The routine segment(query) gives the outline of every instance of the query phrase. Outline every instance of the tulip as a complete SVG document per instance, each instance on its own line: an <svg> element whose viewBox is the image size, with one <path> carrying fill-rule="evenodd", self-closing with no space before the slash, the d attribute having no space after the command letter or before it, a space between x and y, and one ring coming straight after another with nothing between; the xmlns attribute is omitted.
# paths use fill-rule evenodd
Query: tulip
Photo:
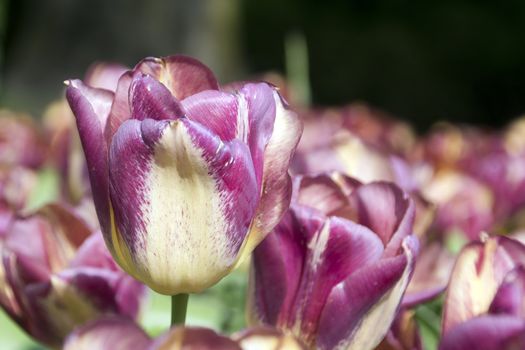
<svg viewBox="0 0 525 350"><path fill-rule="evenodd" d="M485 236L482 241L475 241L470 243L461 251L451 276L444 305L442 330L443 335L440 345L440 350L479 349L493 350L500 349L524 349L525 342L525 246L517 241L504 237L493 237L489 238Z"/></svg>
<svg viewBox="0 0 525 350"><path fill-rule="evenodd" d="M217 282L239 264L280 220L290 202L291 183L286 169L301 132L301 125L295 115L287 110L277 91L267 83L247 84L235 92L221 92L211 71L201 63L189 57L173 56L161 59L147 58L120 78L116 92L90 87L77 80L68 81L67 98L75 115L88 166L95 205L106 243L116 260L126 271L158 292L171 295L202 291Z"/></svg>
<svg viewBox="0 0 525 350"><path fill-rule="evenodd" d="M56 347L60 346L64 338L74 327L105 314L117 314L133 318L137 316L144 289L142 285L120 270L105 247L100 232L92 232L85 222L70 210L57 205L48 205L33 215L15 219L7 233L0 237L0 250L2 254L2 262L0 266L0 304L10 317L35 339L49 346Z"/></svg>
<svg viewBox="0 0 525 350"><path fill-rule="evenodd" d="M254 328L244 330L230 338L219 334L212 330L200 327L174 327L156 339L152 339L136 324L130 320L119 317L103 317L78 328L69 335L65 343L64 350L89 350L93 349L102 350L159 350L163 349L178 350L210 350L214 349L225 350L254 350L258 349L271 350L304 350L303 346L292 336L283 334L275 329L265 328Z"/></svg>
<svg viewBox="0 0 525 350"><path fill-rule="evenodd" d="M8 110L0 110L0 166L21 166L33 168L39 167L43 162L46 155L46 144L34 121L28 116L15 113Z"/></svg>
<svg viewBox="0 0 525 350"><path fill-rule="evenodd" d="M363 185L357 181L337 173L312 177L297 177L294 183L294 193L291 208L281 222L254 252L249 297L250 323L274 326L301 339L309 348L324 349L372 349L382 340L391 325L412 273L419 240L411 233L414 216L414 205L411 199L394 184L383 182L376 182Z"/></svg>

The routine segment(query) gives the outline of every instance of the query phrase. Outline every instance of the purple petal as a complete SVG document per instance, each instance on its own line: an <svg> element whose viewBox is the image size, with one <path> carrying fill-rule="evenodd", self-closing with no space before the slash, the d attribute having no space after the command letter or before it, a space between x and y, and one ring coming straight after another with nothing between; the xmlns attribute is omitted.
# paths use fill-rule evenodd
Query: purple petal
<svg viewBox="0 0 525 350"><path fill-rule="evenodd" d="M212 71L198 60L187 56L179 55L174 55L161 58L147 58L141 61L134 69L152 76L167 87L175 98L179 101L204 90L219 90L218 83Z"/></svg>
<svg viewBox="0 0 525 350"><path fill-rule="evenodd" d="M317 349L332 349L337 346L345 348L368 349L374 348L386 334L393 320L413 270L418 248L417 238L408 235L403 242L405 253L395 257L382 259L371 265L362 268L335 287L330 294L321 315L317 332Z"/></svg>
<svg viewBox="0 0 525 350"><path fill-rule="evenodd" d="M490 305L506 275L518 265L522 265L522 261L513 259L519 257L523 258L525 247L518 242L505 237L492 237L483 242L472 242L464 247L457 259L451 275L443 308L443 315L442 326L443 334L447 333L449 329L474 317L489 311ZM479 286L484 286L481 290Z"/></svg>
<svg viewBox="0 0 525 350"><path fill-rule="evenodd" d="M351 219L350 215L345 215L342 209L349 206L348 197L341 186L328 174L321 174L316 176L302 176L294 178L294 192L292 201L298 204L315 208L328 216L339 216Z"/></svg>
<svg viewBox="0 0 525 350"><path fill-rule="evenodd" d="M135 75L133 71L128 71L121 75L116 88L111 106L110 111L104 131L104 135L107 145L109 146L114 135L123 122L131 118L131 107L129 104L129 90L134 76L141 73L137 72Z"/></svg>
<svg viewBox="0 0 525 350"><path fill-rule="evenodd" d="M110 153L110 170L111 198L118 230L113 235L122 252L117 251L116 258L124 269L159 292L173 294L188 291L199 291L215 283L233 267L250 225L258 198L258 192L249 153L245 145L235 140L226 143L197 123L184 118L172 122L147 120L140 122L136 120L126 121L119 129L113 140Z"/></svg>
<svg viewBox="0 0 525 350"><path fill-rule="evenodd" d="M228 93L212 90L207 90L188 97L180 102L181 103L188 118L201 124L217 135L224 141L230 141L236 137L238 127L237 126L239 113L246 113L245 109L241 112L239 109L239 97Z"/></svg>
<svg viewBox="0 0 525 350"><path fill-rule="evenodd" d="M126 318L114 317L105 317L89 323L76 329L67 338L64 345L64 350L126 350L130 349L139 350L146 350L151 341L147 334L136 324L133 321Z"/></svg>
<svg viewBox="0 0 525 350"><path fill-rule="evenodd" d="M259 323L273 325L285 325L295 302L295 298L300 281L307 248L307 242L321 227L326 218L315 211L308 208L297 208L287 212L283 219L258 247L254 250L250 286L249 300L252 323Z"/></svg>
<svg viewBox="0 0 525 350"><path fill-rule="evenodd" d="M132 118L140 120L149 119L162 120L173 119L178 119L184 115L182 108L178 102L166 87L150 76L140 74L135 76L131 84L129 93L131 112Z"/></svg>
<svg viewBox="0 0 525 350"><path fill-rule="evenodd" d="M302 131L302 124L295 114L287 109L278 93L273 89L273 95L276 113L273 131L264 151L261 196L253 228L250 233L244 254L248 254L278 223L289 206L292 188L288 168ZM258 173L257 155L252 151L256 172ZM267 120L260 122L258 127L263 130L267 127ZM262 144L260 140L256 142L250 142L250 147ZM258 136L264 140L264 132ZM253 98L261 95L255 94Z"/></svg>
<svg viewBox="0 0 525 350"><path fill-rule="evenodd" d="M352 194L350 199L356 209L359 223L368 227L380 237L386 247L385 256L393 256L397 254L405 237L412 233L412 228L415 212L412 200L394 184L383 182L375 182L357 188Z"/></svg>
<svg viewBox="0 0 525 350"><path fill-rule="evenodd" d="M66 91L66 96L70 106L76 118L78 128L88 167L93 196L102 230L105 234L109 233L108 178L108 171L107 158L108 146L104 134L108 117L113 99L113 93L106 90L90 88L78 80L71 80Z"/></svg>
<svg viewBox="0 0 525 350"><path fill-rule="evenodd" d="M525 334L525 320L515 317L514 316L480 316L458 325L453 328L442 337L439 350L462 350L466 349L487 350L502 350L521 349L522 347L514 347L506 346L518 336Z"/></svg>
<svg viewBox="0 0 525 350"><path fill-rule="evenodd" d="M365 227L358 225L353 222L335 217L328 219L308 242L308 250L299 288L295 300L295 306L288 325L291 329L296 322L301 322L301 335L307 339L315 334L321 313L328 297L335 286L357 271L379 259L383 251L382 243L376 235Z"/></svg>
<svg viewBox="0 0 525 350"><path fill-rule="evenodd" d="M148 347L148 350L181 349L217 350L241 350L241 347L234 341L224 336L217 334L214 330L197 327L174 327Z"/></svg>
<svg viewBox="0 0 525 350"><path fill-rule="evenodd" d="M492 314L505 314L525 318L525 267L521 265L508 273L498 290L490 306L489 311Z"/></svg>

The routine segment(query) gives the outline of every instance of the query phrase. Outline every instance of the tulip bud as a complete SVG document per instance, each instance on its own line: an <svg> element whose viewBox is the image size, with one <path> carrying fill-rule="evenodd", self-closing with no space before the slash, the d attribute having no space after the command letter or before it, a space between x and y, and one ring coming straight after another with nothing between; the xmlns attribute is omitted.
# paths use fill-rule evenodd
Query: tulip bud
<svg viewBox="0 0 525 350"><path fill-rule="evenodd" d="M0 240L2 259L0 266L0 304L11 318L33 337L49 346L59 346L65 337L74 327L105 314L119 314L133 318L137 316L144 288L118 268L105 247L100 233L91 231L85 223L68 209L55 205L50 205L33 215L26 218L16 219L7 233Z"/></svg>
<svg viewBox="0 0 525 350"><path fill-rule="evenodd" d="M352 179L335 173L313 177L298 177L294 183L294 197L292 206L282 221L254 252L250 288L249 306L251 323L274 326L301 339L309 348L324 349L370 349L377 345L385 335L393 320L412 272L418 248L418 239L411 234L414 217L414 206L412 200L392 183L379 182L363 185Z"/></svg>
<svg viewBox="0 0 525 350"><path fill-rule="evenodd" d="M301 125L296 116L287 110L276 90L266 83L247 84L234 93L220 91L212 72L200 62L184 56L172 56L161 59L147 58L120 78L116 92L90 87L77 80L68 82L67 97L76 119L88 166L95 204L106 242L115 259L126 271L158 292L169 295L201 291L216 283L238 264L266 235L279 221L289 204L291 188L287 168L301 132Z"/></svg>

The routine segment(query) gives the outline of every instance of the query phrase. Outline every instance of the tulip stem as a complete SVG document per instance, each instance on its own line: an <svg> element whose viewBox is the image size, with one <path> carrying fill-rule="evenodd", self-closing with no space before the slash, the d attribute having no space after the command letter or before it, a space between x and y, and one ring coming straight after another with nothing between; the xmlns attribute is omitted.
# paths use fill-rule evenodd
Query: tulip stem
<svg viewBox="0 0 525 350"><path fill-rule="evenodd" d="M186 318L187 306L189 295L184 293L183 293L172 296L171 321L171 326L178 325L184 325Z"/></svg>

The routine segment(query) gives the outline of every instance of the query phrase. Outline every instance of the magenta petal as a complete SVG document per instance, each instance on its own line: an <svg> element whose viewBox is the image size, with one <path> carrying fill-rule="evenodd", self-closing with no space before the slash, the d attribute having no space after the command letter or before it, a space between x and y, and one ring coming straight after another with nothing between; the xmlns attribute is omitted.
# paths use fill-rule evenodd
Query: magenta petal
<svg viewBox="0 0 525 350"><path fill-rule="evenodd" d="M86 158L94 201L102 230L107 234L109 231L108 182L108 175L107 154L108 146L104 137L104 134L114 94L106 90L90 88L78 80L71 80L66 91L66 96L70 106L76 118L79 133Z"/></svg>
<svg viewBox="0 0 525 350"><path fill-rule="evenodd" d="M182 55L174 55L161 58L147 58L138 63L135 69L144 73L152 76L158 80L166 86L177 100L182 100L189 96L205 90L218 90L218 83L212 71L202 63L194 58Z"/></svg>
<svg viewBox="0 0 525 350"><path fill-rule="evenodd" d="M127 350L131 349L138 350L146 350L151 341L147 334L136 324L131 320L121 317L104 317L78 328L67 337L63 350Z"/></svg>
<svg viewBox="0 0 525 350"><path fill-rule="evenodd" d="M492 314L505 314L525 318L525 267L521 265L519 267L509 272L500 286L490 306L489 311Z"/></svg>
<svg viewBox="0 0 525 350"><path fill-rule="evenodd" d="M368 227L379 235L387 249L385 253L388 256L393 256L397 254L403 240L408 235L412 233L411 230L415 214L414 206L411 199L401 190L393 184L384 182L376 182L364 185L358 188L352 193L351 198L358 214L358 222Z"/></svg>
<svg viewBox="0 0 525 350"><path fill-rule="evenodd" d="M379 238L370 230L351 221L335 217L330 217L308 242L308 250L298 293L296 297L296 307L293 317L290 321L289 327L293 327L294 322L301 321L301 332L308 336L314 334L324 306L333 288L354 273L358 273L360 269L372 263L380 257L383 251L383 247Z"/></svg>
<svg viewBox="0 0 525 350"><path fill-rule="evenodd" d="M316 346L320 349L332 349L339 344L347 347L351 344L357 348L372 348L378 344L387 332L392 322L412 272L418 248L417 238L410 236L404 239L405 253L391 258L381 259L375 263L362 268L332 289L321 315L317 332L317 341Z"/></svg>
<svg viewBox="0 0 525 350"><path fill-rule="evenodd" d="M143 120L148 118L156 120L177 119L184 115L182 108L178 102L164 85L148 75L137 74L134 78L131 84L129 93L130 99L131 114L133 119Z"/></svg>
<svg viewBox="0 0 525 350"><path fill-rule="evenodd" d="M69 264L69 268L84 267L92 267L111 270L119 270L106 247L101 232L95 232L84 241Z"/></svg>
<svg viewBox="0 0 525 350"><path fill-rule="evenodd" d="M477 317L456 326L443 336L439 348L441 350L463 350L467 349L486 350L503 350L522 349L523 343L519 346L511 347L512 342L519 339L515 338L525 335L525 320L511 316L502 316L483 316Z"/></svg>
<svg viewBox="0 0 525 350"><path fill-rule="evenodd" d="M291 309L295 303L295 298L302 272L306 251L307 242L320 228L325 218L314 211L307 208L302 209L298 208L287 212L282 220L254 251L253 256L253 262L250 285L251 292L249 294L252 299L248 302L253 306L249 309L255 314L251 316L253 323L260 323L274 325L285 324Z"/></svg>
<svg viewBox="0 0 525 350"><path fill-rule="evenodd" d="M207 90L188 97L180 102L181 103L188 118L201 124L217 135L224 141L229 141L236 137L237 129L238 117L240 113L247 113L245 110L239 111L239 97L228 93L212 90Z"/></svg>

